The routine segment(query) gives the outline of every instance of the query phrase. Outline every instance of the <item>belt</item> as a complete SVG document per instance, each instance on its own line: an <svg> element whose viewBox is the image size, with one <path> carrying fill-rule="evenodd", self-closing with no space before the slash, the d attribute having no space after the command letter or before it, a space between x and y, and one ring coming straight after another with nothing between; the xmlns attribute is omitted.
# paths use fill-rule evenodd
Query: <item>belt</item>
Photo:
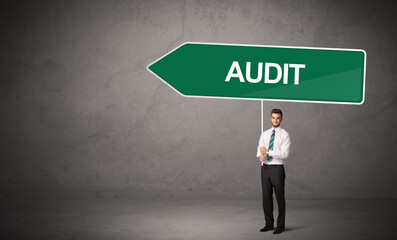
<svg viewBox="0 0 397 240"><path fill-rule="evenodd" d="M270 165L264 164L261 166L267 168L272 168L283 167L283 164L274 165Z"/></svg>

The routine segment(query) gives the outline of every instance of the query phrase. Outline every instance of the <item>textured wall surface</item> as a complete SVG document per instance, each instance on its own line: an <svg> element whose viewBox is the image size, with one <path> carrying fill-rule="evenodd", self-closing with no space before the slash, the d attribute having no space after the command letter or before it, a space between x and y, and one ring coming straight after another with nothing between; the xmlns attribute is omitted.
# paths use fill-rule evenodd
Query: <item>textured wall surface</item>
<svg viewBox="0 0 397 240"><path fill-rule="evenodd" d="M284 111L283 127L292 135L292 147L290 156L286 162L287 180L286 193L288 198L396 198L397 155L395 150L397 141L396 76L396 14L391 2L369 1L119 1L10 1L1 3L0 114L0 186L3 193L11 191L45 191L49 189L78 188L95 188L130 192L133 196L149 192L155 196L212 195L260 197L260 165L255 156L257 143L260 135L260 102L256 101L183 98L146 70L147 65L185 41L317 47L359 48L367 51L366 101L360 106L325 104L265 102L266 120L269 112L274 106ZM271 126L267 120L266 128Z"/></svg>

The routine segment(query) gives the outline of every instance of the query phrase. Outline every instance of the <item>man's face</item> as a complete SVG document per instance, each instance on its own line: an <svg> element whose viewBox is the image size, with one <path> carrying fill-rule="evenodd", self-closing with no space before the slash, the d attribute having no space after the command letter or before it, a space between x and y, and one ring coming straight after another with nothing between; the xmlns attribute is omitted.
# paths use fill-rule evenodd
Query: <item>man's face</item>
<svg viewBox="0 0 397 240"><path fill-rule="evenodd" d="M275 127L279 127L282 120L281 115L282 114L273 113L271 114L271 118L272 126Z"/></svg>

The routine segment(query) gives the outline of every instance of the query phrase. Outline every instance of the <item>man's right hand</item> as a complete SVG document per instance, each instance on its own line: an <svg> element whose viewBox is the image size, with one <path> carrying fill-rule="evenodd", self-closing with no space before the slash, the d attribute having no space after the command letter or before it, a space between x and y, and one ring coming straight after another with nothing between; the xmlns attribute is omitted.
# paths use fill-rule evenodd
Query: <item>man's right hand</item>
<svg viewBox="0 0 397 240"><path fill-rule="evenodd" d="M267 151L269 150L264 147L260 147L260 152L261 150L262 155L267 155Z"/></svg>
<svg viewBox="0 0 397 240"><path fill-rule="evenodd" d="M262 163L264 160L264 155L261 154L259 157L259 159Z"/></svg>

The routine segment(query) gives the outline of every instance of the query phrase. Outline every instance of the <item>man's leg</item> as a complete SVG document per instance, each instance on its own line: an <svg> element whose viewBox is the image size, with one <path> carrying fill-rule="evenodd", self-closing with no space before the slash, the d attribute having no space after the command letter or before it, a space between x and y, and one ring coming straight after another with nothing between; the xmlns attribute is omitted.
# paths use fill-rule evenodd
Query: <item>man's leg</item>
<svg viewBox="0 0 397 240"><path fill-rule="evenodd" d="M278 206L277 228L281 228L284 229L285 227L286 206L285 199L285 171L283 165L277 166L274 172L275 174L271 176L272 183L274 188Z"/></svg>
<svg viewBox="0 0 397 240"><path fill-rule="evenodd" d="M274 224L273 211L273 196L272 198L273 191L273 187L269 177L267 173L270 169L266 169L266 167L262 165L261 169L261 173L262 191L262 195L263 207L265 219L265 225L268 226L273 226Z"/></svg>

